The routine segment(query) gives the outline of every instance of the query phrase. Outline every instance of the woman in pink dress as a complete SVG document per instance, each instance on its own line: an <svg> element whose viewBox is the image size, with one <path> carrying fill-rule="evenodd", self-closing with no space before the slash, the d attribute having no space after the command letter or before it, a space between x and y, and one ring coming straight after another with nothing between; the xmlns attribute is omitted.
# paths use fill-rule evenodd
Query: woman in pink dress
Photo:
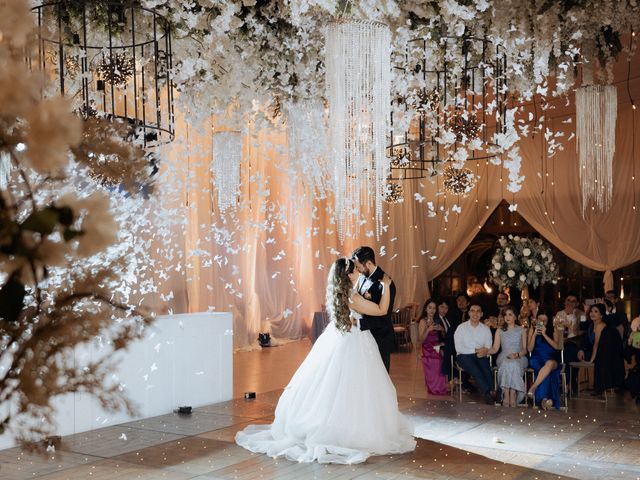
<svg viewBox="0 0 640 480"><path fill-rule="evenodd" d="M422 346L422 350L420 356L422 362L427 392L432 395L448 395L448 380L446 376L441 373L443 357L442 356L442 348L444 344L442 337L443 333L443 329L442 325L437 324L435 319L437 306L435 301L429 299L425 305L421 314L418 327L419 335L419 340Z"/></svg>

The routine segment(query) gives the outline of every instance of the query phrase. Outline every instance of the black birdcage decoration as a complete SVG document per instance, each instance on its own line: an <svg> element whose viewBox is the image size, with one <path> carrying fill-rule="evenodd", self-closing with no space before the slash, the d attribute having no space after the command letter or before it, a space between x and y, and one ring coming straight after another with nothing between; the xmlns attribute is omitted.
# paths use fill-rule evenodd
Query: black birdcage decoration
<svg viewBox="0 0 640 480"><path fill-rule="evenodd" d="M494 133L504 133L507 104L506 57L503 50L487 39L469 36L457 37L443 36L438 41L437 48L433 48L433 40L417 39L410 42L402 65L395 66L403 72L409 84L417 85L407 96L396 100L400 106L413 113L410 129L405 132L392 131L387 152L391 162L391 178L395 180L420 179L442 174L457 149L462 146L468 149L468 161L486 160L497 155L500 150L495 141ZM455 136L454 143L447 145L437 140L446 132ZM432 58L438 58L434 69Z"/></svg>
<svg viewBox="0 0 640 480"><path fill-rule="evenodd" d="M65 0L45 3L32 9L37 21L38 31L38 49L30 59L31 67L41 69L47 80L46 94L60 94L73 100L76 112L84 118L97 116L129 124L129 138L147 148L170 142L175 137L174 103L174 88L172 80L172 52L170 26L165 18L153 10L129 1L82 2Z"/></svg>

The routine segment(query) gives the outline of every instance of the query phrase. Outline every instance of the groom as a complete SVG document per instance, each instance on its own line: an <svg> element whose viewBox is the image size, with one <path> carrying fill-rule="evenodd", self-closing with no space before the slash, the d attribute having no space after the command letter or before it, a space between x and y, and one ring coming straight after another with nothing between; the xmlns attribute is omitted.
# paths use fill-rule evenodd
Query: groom
<svg viewBox="0 0 640 480"><path fill-rule="evenodd" d="M360 246L352 254L352 258L360 275L357 285L357 291L367 299L379 305L383 292L383 286L381 282L385 272L375 264L375 254L372 248L365 246ZM390 300L387 315L377 316L363 315L360 324L361 330L370 330L378 346L385 368L389 373L390 365L390 354L394 349L395 339L393 326L391 318L396 293L395 284L390 282Z"/></svg>

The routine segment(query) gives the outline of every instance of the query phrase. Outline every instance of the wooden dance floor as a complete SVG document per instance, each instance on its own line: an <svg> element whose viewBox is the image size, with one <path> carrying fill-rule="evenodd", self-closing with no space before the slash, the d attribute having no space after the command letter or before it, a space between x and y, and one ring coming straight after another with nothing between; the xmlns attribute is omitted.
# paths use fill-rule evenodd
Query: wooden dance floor
<svg viewBox="0 0 640 480"><path fill-rule="evenodd" d="M166 415L65 437L58 451L47 456L26 453L17 448L0 451L0 478L4 480L33 479L150 479L193 480L236 479L412 479L555 479L559 478L594 479L640 479L640 417L635 403L621 396L610 398L607 403L587 398L570 401L569 412L543 412L522 408L510 409L485 405L472 396L464 396L462 404L452 397L430 398L425 394L422 374L414 353L393 354L391 374L398 391L400 408L414 423L421 438L415 452L406 455L373 457L363 464L351 466L337 465L301 464L250 453L234 444L234 434L249 423L270 423L280 392L310 348L307 340L262 350L236 353L234 360L234 400L196 409L191 416ZM257 391L256 400L243 400L244 391Z"/></svg>

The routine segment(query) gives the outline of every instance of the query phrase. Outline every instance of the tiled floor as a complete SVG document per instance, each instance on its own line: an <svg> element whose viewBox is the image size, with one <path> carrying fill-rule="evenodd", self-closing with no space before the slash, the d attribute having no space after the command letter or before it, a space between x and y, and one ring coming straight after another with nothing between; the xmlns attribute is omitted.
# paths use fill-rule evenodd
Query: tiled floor
<svg viewBox="0 0 640 480"><path fill-rule="evenodd" d="M429 398L424 389L422 375L413 353L393 355L391 374L398 391L400 409L414 422L419 440L417 450L409 455L376 457L356 466L301 464L254 454L236 446L233 440L236 432L251 423L270 423L281 390L309 350L309 342L303 341L265 350L236 353L234 364L234 401L197 408L190 417L171 414L65 437L56 453L45 455L26 453L17 448L0 451L0 480L32 479L143 479L194 480L271 478L364 479L428 478L433 479L546 479L569 478L592 479L640 479L640 417L635 403L620 397L610 398L608 403L585 399L571 401L569 412L541 412L531 409L509 409L485 405L465 395L461 404L450 397ZM244 391L257 391L257 400L243 400Z"/></svg>

